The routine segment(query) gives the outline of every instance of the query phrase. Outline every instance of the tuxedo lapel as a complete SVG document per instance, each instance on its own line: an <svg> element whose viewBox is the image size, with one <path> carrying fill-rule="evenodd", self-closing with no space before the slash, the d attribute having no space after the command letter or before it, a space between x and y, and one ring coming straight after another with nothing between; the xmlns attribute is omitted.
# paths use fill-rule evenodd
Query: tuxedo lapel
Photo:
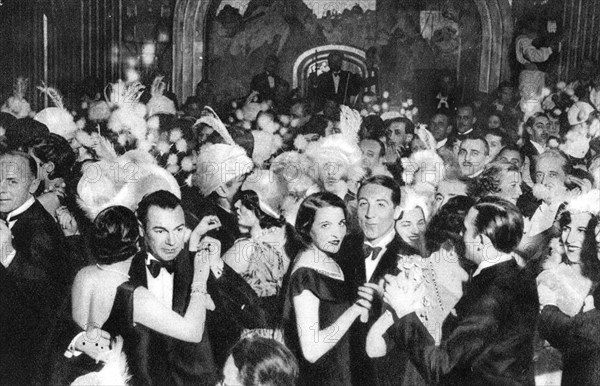
<svg viewBox="0 0 600 386"><path fill-rule="evenodd" d="M174 275L173 294L173 310L182 315L186 307L189 293L189 287L191 283L191 275L193 268L189 259L190 257L186 248L184 248L177 258L176 270Z"/></svg>
<svg viewBox="0 0 600 386"><path fill-rule="evenodd" d="M387 246L386 250L370 278L369 282L374 283L378 283L381 278L386 274L391 272L396 265L398 258L398 254L400 247L400 242L399 237L397 234Z"/></svg>
<svg viewBox="0 0 600 386"><path fill-rule="evenodd" d="M137 253L134 257L129 271L130 281L135 285L140 285L147 288L148 286L146 271L146 260L147 254L143 251Z"/></svg>

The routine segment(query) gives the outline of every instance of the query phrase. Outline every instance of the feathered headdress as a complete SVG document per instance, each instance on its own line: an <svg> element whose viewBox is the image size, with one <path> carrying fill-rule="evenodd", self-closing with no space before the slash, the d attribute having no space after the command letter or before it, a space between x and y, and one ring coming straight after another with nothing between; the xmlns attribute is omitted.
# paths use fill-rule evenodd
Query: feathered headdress
<svg viewBox="0 0 600 386"><path fill-rule="evenodd" d="M279 219L281 216L281 208L284 198L289 194L285 185L272 171L265 169L256 169L250 174L249 174L242 186L242 190L252 190L258 195L260 208L264 212L275 219Z"/></svg>
<svg viewBox="0 0 600 386"><path fill-rule="evenodd" d="M571 200L566 209L568 211L571 213L582 213L586 212L596 216L600 216L600 190L594 189L575 197Z"/></svg>
<svg viewBox="0 0 600 386"><path fill-rule="evenodd" d="M362 153L356 142L354 142L342 134L334 134L320 139L319 141L311 142L307 147L305 153L318 167L318 175L322 178L333 171L332 168L342 167L342 176L346 178L350 181L359 181L366 173L361 163Z"/></svg>
<svg viewBox="0 0 600 386"><path fill-rule="evenodd" d="M176 113L175 103L170 99L163 95L167 85L163 82L164 76L157 76L154 80L151 87L151 93L152 97L147 103L146 108L147 106L148 116L150 116L161 113L166 114L175 115Z"/></svg>
<svg viewBox="0 0 600 386"><path fill-rule="evenodd" d="M316 183L316 171L313 163L306 154L295 151L289 151L281 154L276 157L271 164L271 171L282 181L287 185L287 191L298 197L303 197L308 190Z"/></svg>
<svg viewBox="0 0 600 386"><path fill-rule="evenodd" d="M250 173L254 166L253 162L248 156L242 147L236 144L223 123L213 109L205 105L204 114L195 124L203 123L210 126L219 133L226 143L222 144L207 144L201 148L198 156L196 173L193 179L193 184L199 188L202 195L207 196L216 190L219 186L240 176Z"/></svg>
<svg viewBox="0 0 600 386"><path fill-rule="evenodd" d="M433 150L422 150L411 154L410 158L402 158L401 161L403 168L402 178L407 185L411 185L419 183L427 183L435 187L445 178L445 166L441 157Z"/></svg>
<svg viewBox="0 0 600 386"><path fill-rule="evenodd" d="M31 112L31 108L29 103L25 99L25 95L27 90L28 84L28 79L23 77L18 77L15 81L13 88L13 95L6 100L4 104L0 109L1 112L5 112L14 115L17 119L24 118L29 116Z"/></svg>
<svg viewBox="0 0 600 386"><path fill-rule="evenodd" d="M117 83L111 84L111 91L109 99L112 106L117 106L117 109L113 111L108 121L108 128L119 135L118 141L123 146L129 142L129 136L135 138L137 148L145 148L149 146L146 139L147 133L147 125L145 120L146 110L146 106L138 101L145 87L139 82L127 84L120 79Z"/></svg>
<svg viewBox="0 0 600 386"><path fill-rule="evenodd" d="M62 97L56 89L46 85L44 82L41 86L36 87L48 96L54 103L55 107L48 107L39 112L35 115L34 119L46 125L51 132L60 135L68 140L74 139L75 134L78 129L72 115L65 109Z"/></svg>
<svg viewBox="0 0 600 386"><path fill-rule="evenodd" d="M83 175L77 186L78 202L90 219L94 219L99 212L108 207L116 205L122 205L134 211L144 195L160 190L165 190L169 191L178 197L182 197L179 186L174 177L166 170L157 165L153 157L148 153L142 150L132 150L116 158L114 153L106 152L106 157L97 162L86 165L83 170Z"/></svg>
<svg viewBox="0 0 600 386"><path fill-rule="evenodd" d="M339 127L342 135L344 135L348 140L353 142L358 143L359 139L358 135L362 121L362 117L358 111L354 110L347 106L341 104L340 109L340 122Z"/></svg>

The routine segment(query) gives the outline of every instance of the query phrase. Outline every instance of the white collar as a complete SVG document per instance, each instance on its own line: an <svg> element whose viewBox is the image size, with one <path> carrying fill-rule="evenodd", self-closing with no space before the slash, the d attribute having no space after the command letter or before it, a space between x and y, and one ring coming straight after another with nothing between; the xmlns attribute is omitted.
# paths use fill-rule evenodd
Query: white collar
<svg viewBox="0 0 600 386"><path fill-rule="evenodd" d="M364 243L373 247L374 248L379 247L384 248L394 239L395 235L395 230L393 226L392 229L382 238L374 245L369 241L365 239Z"/></svg>
<svg viewBox="0 0 600 386"><path fill-rule="evenodd" d="M439 149L446 145L448 139L447 138L443 138L445 139L439 141L436 145L436 149Z"/></svg>
<svg viewBox="0 0 600 386"><path fill-rule="evenodd" d="M479 265L476 271L474 272L473 277L477 276L481 271L485 269L501 263L509 261L514 259L512 255L510 254L503 254L499 259L493 260L483 260Z"/></svg>
<svg viewBox="0 0 600 386"><path fill-rule="evenodd" d="M484 168L483 168L478 171L468 176L468 178L474 178L478 177L482 172L483 174Z"/></svg>
<svg viewBox="0 0 600 386"><path fill-rule="evenodd" d="M540 154L544 153L546 149L546 148L536 142L532 140L530 141L534 147L538 152Z"/></svg>
<svg viewBox="0 0 600 386"><path fill-rule="evenodd" d="M24 212L28 209L34 204L35 200L36 199L32 196L19 207L11 212L7 215L7 222L10 222L12 217L16 216Z"/></svg>

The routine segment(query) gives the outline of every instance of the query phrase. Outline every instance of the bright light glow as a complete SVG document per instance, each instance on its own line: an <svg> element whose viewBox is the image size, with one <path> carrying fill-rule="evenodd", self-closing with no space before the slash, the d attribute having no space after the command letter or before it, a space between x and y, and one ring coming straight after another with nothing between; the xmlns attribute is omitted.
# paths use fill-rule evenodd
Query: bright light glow
<svg viewBox="0 0 600 386"><path fill-rule="evenodd" d="M143 65L149 66L154 62L155 58L155 56L156 48L154 43L145 43L142 48L142 53L141 57Z"/></svg>

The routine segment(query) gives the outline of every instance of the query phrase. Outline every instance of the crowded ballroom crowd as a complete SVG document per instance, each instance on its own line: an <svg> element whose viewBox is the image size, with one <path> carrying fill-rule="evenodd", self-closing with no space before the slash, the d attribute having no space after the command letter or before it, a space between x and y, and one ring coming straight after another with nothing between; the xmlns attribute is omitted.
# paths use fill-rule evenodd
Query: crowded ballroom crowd
<svg viewBox="0 0 600 386"><path fill-rule="evenodd" d="M254 76L247 94L234 101L216 101L212 83L203 80L185 103L178 102L161 75L145 85L131 77L68 101L51 85L40 85L51 106L34 112L27 101L27 80L19 77L0 114L0 384L9 385L485 385L599 385L600 377L600 261L600 73L596 64L586 60L575 78L554 81L537 66L553 54L553 47L535 47L527 34L517 37L518 80L501 82L494 94L476 95L468 104L440 91L428 116L408 93L397 101L381 86L344 69L344 54L333 51L328 58L328 70L313 78L303 97L278 75L278 57L268 56L262 73Z"/></svg>

